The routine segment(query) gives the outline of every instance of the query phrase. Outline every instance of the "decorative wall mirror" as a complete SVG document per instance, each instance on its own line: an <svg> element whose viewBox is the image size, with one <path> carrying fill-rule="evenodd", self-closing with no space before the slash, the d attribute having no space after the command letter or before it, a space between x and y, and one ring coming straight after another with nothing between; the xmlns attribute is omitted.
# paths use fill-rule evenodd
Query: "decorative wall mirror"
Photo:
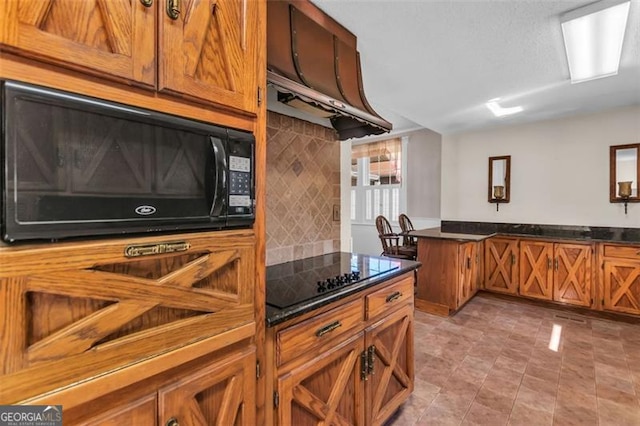
<svg viewBox="0 0 640 426"><path fill-rule="evenodd" d="M627 212L627 203L632 202L640 202L640 198L638 194L638 183L640 179L640 143L636 144L620 145L610 147L610 203L621 202L625 203L625 215Z"/></svg>
<svg viewBox="0 0 640 426"><path fill-rule="evenodd" d="M496 209L498 212L500 203L508 203L510 200L510 156L498 156L496 157L489 157L488 201L491 203L496 203Z"/></svg>

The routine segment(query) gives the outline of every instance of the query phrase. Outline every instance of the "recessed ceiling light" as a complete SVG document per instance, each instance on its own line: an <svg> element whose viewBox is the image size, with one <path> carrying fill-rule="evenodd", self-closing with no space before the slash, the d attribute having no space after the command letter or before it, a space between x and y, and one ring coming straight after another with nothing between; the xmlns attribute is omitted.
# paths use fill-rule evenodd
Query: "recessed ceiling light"
<svg viewBox="0 0 640 426"><path fill-rule="evenodd" d="M561 17L562 29L572 84L618 74L620 60L624 36L630 4L630 0L603 0L568 12Z"/></svg>
<svg viewBox="0 0 640 426"><path fill-rule="evenodd" d="M497 117L500 117L514 114L523 111L523 106L509 107L505 108L500 106L498 103L499 98L494 98L489 101L485 104L490 111Z"/></svg>

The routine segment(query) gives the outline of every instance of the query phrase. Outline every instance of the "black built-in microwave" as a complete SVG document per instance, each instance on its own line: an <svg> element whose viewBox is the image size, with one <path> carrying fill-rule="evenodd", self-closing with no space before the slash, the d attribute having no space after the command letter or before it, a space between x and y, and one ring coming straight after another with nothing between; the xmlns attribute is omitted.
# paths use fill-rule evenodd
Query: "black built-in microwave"
<svg viewBox="0 0 640 426"><path fill-rule="evenodd" d="M254 163L255 138L250 133L84 96L11 81L1 81L2 147L2 239L7 242L26 240L54 240L71 237L249 227L253 224L255 207Z"/></svg>

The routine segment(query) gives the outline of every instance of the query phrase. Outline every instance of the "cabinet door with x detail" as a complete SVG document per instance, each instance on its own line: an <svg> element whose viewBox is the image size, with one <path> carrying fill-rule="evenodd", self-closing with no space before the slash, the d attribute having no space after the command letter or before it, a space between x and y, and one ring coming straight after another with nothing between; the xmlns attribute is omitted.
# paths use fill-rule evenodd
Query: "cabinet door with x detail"
<svg viewBox="0 0 640 426"><path fill-rule="evenodd" d="M520 285L519 290L521 295L538 299L551 300L553 295L553 243L537 241L521 241L520 252Z"/></svg>
<svg viewBox="0 0 640 426"><path fill-rule="evenodd" d="M365 409L364 389L362 379L364 360L364 336L361 332L338 344L330 350L319 354L284 374L278 379L279 409L278 424L283 425L309 426L321 425L364 425Z"/></svg>
<svg viewBox="0 0 640 426"><path fill-rule="evenodd" d="M409 305L379 321L366 330L366 338L368 361L368 371L366 389L366 402L371 405L367 411L370 416L367 425L381 425L403 403L413 390L414 377L413 346L413 306Z"/></svg>
<svg viewBox="0 0 640 426"><path fill-rule="evenodd" d="M640 262L635 260L619 259L606 259L604 262L604 282L603 307L607 310L639 315L640 313Z"/></svg>
<svg viewBox="0 0 640 426"><path fill-rule="evenodd" d="M581 306L591 306L592 296L592 249L591 245L579 244L564 244L555 244L554 273L554 300Z"/></svg>
<svg viewBox="0 0 640 426"><path fill-rule="evenodd" d="M518 241L514 239L495 238L495 237L485 241L485 284L485 289L487 290L516 295L518 292L518 270L517 266L518 248Z"/></svg>

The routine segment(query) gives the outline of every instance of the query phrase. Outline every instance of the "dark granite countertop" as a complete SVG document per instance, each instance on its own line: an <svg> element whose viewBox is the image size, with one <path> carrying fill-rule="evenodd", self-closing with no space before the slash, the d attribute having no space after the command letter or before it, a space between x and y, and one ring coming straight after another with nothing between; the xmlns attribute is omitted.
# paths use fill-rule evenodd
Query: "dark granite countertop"
<svg viewBox="0 0 640 426"><path fill-rule="evenodd" d="M628 243L640 243L640 228L625 228L590 226L560 225L499 223L483 222L441 221L442 232L486 235L491 234L498 234L502 236L507 236L548 239L562 239L582 241Z"/></svg>
<svg viewBox="0 0 640 426"><path fill-rule="evenodd" d="M422 265L418 262L384 257L341 252L274 265L267 267L266 298L266 327L271 327L381 283L395 277L416 269ZM345 284L336 288L319 291L317 282L357 270L361 273L360 278L357 282Z"/></svg>
<svg viewBox="0 0 640 426"><path fill-rule="evenodd" d="M421 238L442 239L460 241L480 241L496 234L492 233L485 234L481 233L461 233L443 232L439 226L435 228L431 228L419 230L414 230L409 232L409 235Z"/></svg>

